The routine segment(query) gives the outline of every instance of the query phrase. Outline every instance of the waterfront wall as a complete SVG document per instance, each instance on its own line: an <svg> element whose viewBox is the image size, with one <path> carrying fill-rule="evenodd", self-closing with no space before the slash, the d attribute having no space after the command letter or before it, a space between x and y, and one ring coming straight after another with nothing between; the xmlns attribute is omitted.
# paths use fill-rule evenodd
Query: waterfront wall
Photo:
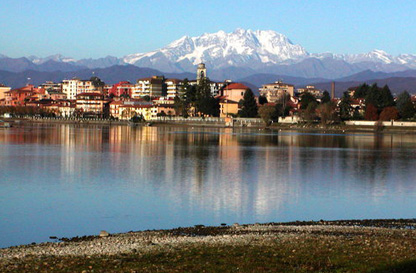
<svg viewBox="0 0 416 273"><path fill-rule="evenodd" d="M194 125L205 125L228 126L240 126L245 127L245 126L249 127L254 126L264 126L262 119L258 118L230 118L208 117L190 117L186 118L182 117L152 117L151 121L163 123L172 123Z"/></svg>
<svg viewBox="0 0 416 273"><path fill-rule="evenodd" d="M381 125L384 126L388 127L388 126L407 127L416 127L416 122L409 122L399 121L395 121L391 120L393 121L385 121L381 122ZM378 121L346 121L345 123L346 125L357 126L375 126Z"/></svg>

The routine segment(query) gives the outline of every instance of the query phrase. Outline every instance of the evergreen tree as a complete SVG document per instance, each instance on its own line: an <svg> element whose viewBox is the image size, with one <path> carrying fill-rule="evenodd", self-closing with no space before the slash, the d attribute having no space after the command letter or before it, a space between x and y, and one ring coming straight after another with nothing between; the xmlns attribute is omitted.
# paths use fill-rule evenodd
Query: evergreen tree
<svg viewBox="0 0 416 273"><path fill-rule="evenodd" d="M102 79L98 78L100 77L94 76L90 78L90 81L92 81L92 85L93 83L94 87L99 88L103 88L105 85L105 83L100 80Z"/></svg>
<svg viewBox="0 0 416 273"><path fill-rule="evenodd" d="M394 99L388 86L389 85L385 85L380 91L380 94L379 99L380 99L378 107L379 107L379 110L381 110L387 107L390 107L395 105Z"/></svg>
<svg viewBox="0 0 416 273"><path fill-rule="evenodd" d="M379 88L375 82L369 89L366 96L365 101L366 105L371 104L377 108L379 114L385 107L395 106L394 105L394 99L388 86L386 84L383 88Z"/></svg>
<svg viewBox="0 0 416 273"><path fill-rule="evenodd" d="M328 91L326 89L323 93L323 95L321 99L321 103L327 103L331 101L331 99Z"/></svg>
<svg viewBox="0 0 416 273"><path fill-rule="evenodd" d="M377 108L379 108L378 107L380 100L380 89L377 85L377 83L374 83L368 90L365 97L365 104L368 105L370 104Z"/></svg>
<svg viewBox="0 0 416 273"><path fill-rule="evenodd" d="M219 101L212 96L211 92L211 88L209 84L209 79L205 78L202 78L196 88L195 101L195 107L197 111L198 112L204 115L214 116L218 116L219 114Z"/></svg>
<svg viewBox="0 0 416 273"><path fill-rule="evenodd" d="M316 98L310 93L308 92L306 92L302 94L300 98L302 100L300 101L301 107L299 107L303 110L307 109L310 103L311 104L317 104Z"/></svg>
<svg viewBox="0 0 416 273"><path fill-rule="evenodd" d="M268 101L266 97L261 95L259 97L259 103L260 105L264 105L264 104L268 103Z"/></svg>
<svg viewBox="0 0 416 273"><path fill-rule="evenodd" d="M185 78L182 85L181 92L181 99L185 101L189 104L194 103L196 100L196 87L189 84L189 80L186 78Z"/></svg>
<svg viewBox="0 0 416 273"><path fill-rule="evenodd" d="M415 106L412 103L410 94L406 91L405 91L399 95L397 99L396 105L399 112L401 118L404 119L410 119L414 117L416 112Z"/></svg>
<svg viewBox="0 0 416 273"><path fill-rule="evenodd" d="M365 83L361 85L355 90L354 94L354 98L365 98L370 88L370 86Z"/></svg>
<svg viewBox="0 0 416 273"><path fill-rule="evenodd" d="M340 102L339 106L340 116L341 120L347 120L351 118L352 107L351 106L351 98L348 92L347 91L343 93L343 96Z"/></svg>
<svg viewBox="0 0 416 273"><path fill-rule="evenodd" d="M174 99L174 107L176 115L181 115L186 117L186 115L184 115L184 102L179 96L175 96Z"/></svg>
<svg viewBox="0 0 416 273"><path fill-rule="evenodd" d="M254 95L251 89L247 89L244 94L242 104L242 108L240 114L241 117L247 117L252 118L256 117L258 113L258 109L256 100Z"/></svg>

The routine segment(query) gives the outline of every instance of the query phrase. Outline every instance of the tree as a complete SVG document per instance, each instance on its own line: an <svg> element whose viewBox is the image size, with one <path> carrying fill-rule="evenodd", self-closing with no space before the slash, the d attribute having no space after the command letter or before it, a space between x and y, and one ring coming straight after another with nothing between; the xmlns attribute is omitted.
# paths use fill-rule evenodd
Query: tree
<svg viewBox="0 0 416 273"><path fill-rule="evenodd" d="M184 102L179 96L175 96L174 99L174 107L176 115L182 115L186 117L187 117L184 112Z"/></svg>
<svg viewBox="0 0 416 273"><path fill-rule="evenodd" d="M105 85L105 83L101 81L101 79L96 76L94 76L90 78L90 81L92 81L92 85L93 84L95 88L103 88Z"/></svg>
<svg viewBox="0 0 416 273"><path fill-rule="evenodd" d="M301 107L299 107L303 110L307 109L310 103L311 104L317 104L316 98L310 93L308 92L306 92L302 94L300 98L302 100L300 101Z"/></svg>
<svg viewBox="0 0 416 273"><path fill-rule="evenodd" d="M411 97L407 91L405 91L399 95L397 99L396 104L398 110L401 118L407 120L405 119L410 119L414 117L416 112L415 106L413 104L411 100Z"/></svg>
<svg viewBox="0 0 416 273"><path fill-rule="evenodd" d="M258 112L260 116L263 120L265 123L266 127L270 125L272 120L272 118L275 113L275 107L274 107L270 105L265 104L259 108Z"/></svg>
<svg viewBox="0 0 416 273"><path fill-rule="evenodd" d="M377 85L377 83L374 83L368 90L365 97L365 104L367 105L371 104L373 106L377 109L380 101L380 89Z"/></svg>
<svg viewBox="0 0 416 273"><path fill-rule="evenodd" d="M321 120L322 125L326 125L330 123L335 121L336 117L335 112L336 114L336 108L334 103L328 102L327 103L323 103L317 106L317 113Z"/></svg>
<svg viewBox="0 0 416 273"><path fill-rule="evenodd" d="M256 103L255 97L251 89L247 89L244 94L242 104L242 108L240 114L241 117L244 117L253 118L257 116L258 112L257 101Z"/></svg>
<svg viewBox="0 0 416 273"><path fill-rule="evenodd" d="M394 99L388 86L386 84L383 88L379 88L375 82L369 89L365 98L365 101L366 105L371 104L377 109L378 113L380 113L385 107L394 106Z"/></svg>
<svg viewBox="0 0 416 273"><path fill-rule="evenodd" d="M351 98L348 92L344 92L340 102L339 107L340 116L341 120L347 120L351 118L352 107L351 106Z"/></svg>
<svg viewBox="0 0 416 273"><path fill-rule="evenodd" d="M197 86L196 91L196 96L195 107L197 111L198 112L204 115L213 116L219 116L219 100L214 98L211 93L211 88L209 84L209 79L207 78L202 78Z"/></svg>
<svg viewBox="0 0 416 273"><path fill-rule="evenodd" d="M188 104L194 103L196 100L196 87L192 85L190 85L188 80L189 79L185 78L182 85L182 89L181 91L182 95L181 99L182 99Z"/></svg>
<svg viewBox="0 0 416 273"><path fill-rule="evenodd" d="M321 103L327 103L331 101L331 99L328 91L326 89L323 93L322 97L321 98Z"/></svg>
<svg viewBox="0 0 416 273"><path fill-rule="evenodd" d="M266 104L267 102L268 104L268 101L266 97L261 95L260 94L258 101L259 99L259 104L262 105Z"/></svg>
<svg viewBox="0 0 416 273"><path fill-rule="evenodd" d="M379 107L379 110L381 110L387 107L390 107L395 105L394 99L388 86L389 85L385 85L380 91L380 99L378 107Z"/></svg>
<svg viewBox="0 0 416 273"><path fill-rule="evenodd" d="M370 88L370 86L365 83L363 84L358 87L357 88L354 93L354 98L365 98Z"/></svg>
<svg viewBox="0 0 416 273"><path fill-rule="evenodd" d="M305 121L309 122L313 122L315 120L316 116L316 110L318 105L317 102L312 102L310 103L309 103L306 109L302 110L302 117Z"/></svg>
<svg viewBox="0 0 416 273"><path fill-rule="evenodd" d="M378 120L379 117L377 108L372 104L368 104L366 105L365 114L365 119L368 120L374 121Z"/></svg>
<svg viewBox="0 0 416 273"><path fill-rule="evenodd" d="M383 121L397 120L399 116L399 112L396 107L390 106L389 107L385 107L381 113L379 118L382 122Z"/></svg>

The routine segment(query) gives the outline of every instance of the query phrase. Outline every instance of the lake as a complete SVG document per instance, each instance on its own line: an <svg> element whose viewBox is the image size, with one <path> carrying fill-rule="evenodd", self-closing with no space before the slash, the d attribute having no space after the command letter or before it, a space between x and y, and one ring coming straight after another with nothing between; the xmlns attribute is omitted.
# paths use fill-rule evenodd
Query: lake
<svg viewBox="0 0 416 273"><path fill-rule="evenodd" d="M340 134L299 133L294 131L275 132L243 128L221 128L98 126L28 124L24 126L0 130L0 247L48 241L50 236L65 237L96 235L102 230L113 233L151 229L163 229L200 224L209 225L276 222L300 220L320 220L386 218L415 218L416 204L416 136L403 134L374 134L370 133Z"/></svg>

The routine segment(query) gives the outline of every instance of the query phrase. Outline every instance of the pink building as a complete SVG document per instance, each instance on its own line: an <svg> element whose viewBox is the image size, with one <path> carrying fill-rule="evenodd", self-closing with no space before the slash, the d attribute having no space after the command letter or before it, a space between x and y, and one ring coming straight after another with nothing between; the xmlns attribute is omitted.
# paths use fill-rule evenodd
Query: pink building
<svg viewBox="0 0 416 273"><path fill-rule="evenodd" d="M222 96L226 98L228 100L238 102L243 99L244 95L244 94L249 87L245 86L244 84L238 83L231 83L223 89L223 94Z"/></svg>

